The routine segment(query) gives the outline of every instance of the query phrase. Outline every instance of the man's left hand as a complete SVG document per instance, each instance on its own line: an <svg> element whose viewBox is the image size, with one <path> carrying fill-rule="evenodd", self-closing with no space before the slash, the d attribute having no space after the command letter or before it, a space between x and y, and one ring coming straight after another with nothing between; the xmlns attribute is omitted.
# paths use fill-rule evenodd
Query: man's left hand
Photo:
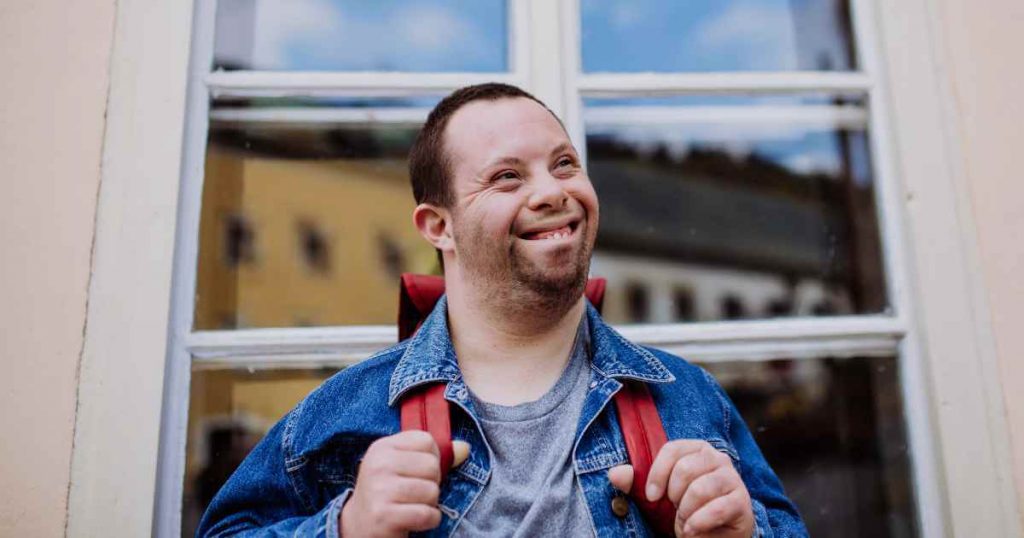
<svg viewBox="0 0 1024 538"><path fill-rule="evenodd" d="M750 538L753 533L754 520L749 493L732 463L731 458L702 440L675 440L664 445L653 462L645 489L648 500L656 501L666 495L676 507L675 532L676 537ZM632 488L633 468L629 464L610 468L608 475L613 486L627 494Z"/></svg>

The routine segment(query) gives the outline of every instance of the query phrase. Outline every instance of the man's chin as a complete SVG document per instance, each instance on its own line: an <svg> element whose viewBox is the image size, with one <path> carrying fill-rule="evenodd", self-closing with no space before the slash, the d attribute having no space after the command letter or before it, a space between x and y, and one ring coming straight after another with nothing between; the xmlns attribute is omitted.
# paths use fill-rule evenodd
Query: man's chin
<svg viewBox="0 0 1024 538"><path fill-rule="evenodd" d="M587 272L587 265L574 264L573 268L565 266L549 268L531 267L526 270L516 271L516 280L528 289L547 300L556 300L575 299L582 292L586 282Z"/></svg>

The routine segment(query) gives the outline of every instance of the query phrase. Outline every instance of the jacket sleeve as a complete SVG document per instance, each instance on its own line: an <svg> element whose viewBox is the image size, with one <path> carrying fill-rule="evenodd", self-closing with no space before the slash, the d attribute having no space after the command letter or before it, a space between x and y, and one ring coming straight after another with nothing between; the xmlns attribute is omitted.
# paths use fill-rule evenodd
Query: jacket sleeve
<svg viewBox="0 0 1024 538"><path fill-rule="evenodd" d="M729 397L709 373L703 372L721 400L726 414L729 439L739 456L738 471L751 496L753 512L755 520L755 537L776 538L807 537L808 533L795 505L786 496L780 481L764 457L741 416Z"/></svg>
<svg viewBox="0 0 1024 538"><path fill-rule="evenodd" d="M196 536L203 537L235 536L250 537L284 536L337 538L340 534L339 519L341 509L351 492L350 488L322 507L311 506L308 496L303 494L303 485L295 482L300 479L289 472L302 465L303 461L288 461L285 450L290 414L273 428L245 459L214 498L202 518Z"/></svg>

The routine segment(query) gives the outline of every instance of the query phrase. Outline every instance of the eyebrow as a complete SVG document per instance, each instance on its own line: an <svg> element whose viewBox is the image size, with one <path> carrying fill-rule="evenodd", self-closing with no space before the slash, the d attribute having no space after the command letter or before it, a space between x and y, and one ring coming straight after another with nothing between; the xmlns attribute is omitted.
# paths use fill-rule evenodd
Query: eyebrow
<svg viewBox="0 0 1024 538"><path fill-rule="evenodd" d="M488 162L481 170L486 170L494 167L499 165L516 166L520 166L525 163L520 158L508 156L508 157L499 158L493 161Z"/></svg>
<svg viewBox="0 0 1024 538"><path fill-rule="evenodd" d="M569 142L564 142L556 146L551 152L552 157L557 154L565 152L574 149L573 145Z"/></svg>
<svg viewBox="0 0 1024 538"><path fill-rule="evenodd" d="M523 160L517 157L508 156L506 157L498 158L485 164L480 171L484 171L500 165L516 167L521 166L525 163ZM553 156L574 149L573 145L568 142L563 142L551 150L550 155Z"/></svg>

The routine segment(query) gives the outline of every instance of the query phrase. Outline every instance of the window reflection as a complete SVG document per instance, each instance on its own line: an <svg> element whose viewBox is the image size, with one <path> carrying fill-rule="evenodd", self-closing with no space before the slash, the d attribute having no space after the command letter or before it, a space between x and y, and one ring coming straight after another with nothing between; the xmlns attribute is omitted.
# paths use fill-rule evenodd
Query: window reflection
<svg viewBox="0 0 1024 538"><path fill-rule="evenodd" d="M217 5L214 69L337 71L397 71L418 72L435 71L498 72L507 70L508 42L507 6L504 0L476 0L469 2L454 0L406 0L382 2L351 0L218 0Z"/></svg>
<svg viewBox="0 0 1024 538"><path fill-rule="evenodd" d="M430 103L423 100L258 99L215 103L212 109L201 217L195 322L196 329L218 329L355 324L393 324L397 314L397 275L404 271L439 273L434 250L421 239L409 220L414 204L407 173L406 155ZM375 118L386 118L389 123L379 123ZM220 231L226 221L227 233Z"/></svg>
<svg viewBox="0 0 1024 538"><path fill-rule="evenodd" d="M903 406L900 392L897 360L891 357L849 358L720 363L705 365L730 395L770 464L782 480L787 494L798 506L811 536L848 537L904 537L916 535L916 520Z"/></svg>
<svg viewBox="0 0 1024 538"><path fill-rule="evenodd" d="M862 357L715 363L705 365L731 396L764 454L781 479L787 494L798 506L812 536L847 537L904 537L916 535L912 484L897 361L894 357ZM210 499L261 437L303 397L337 369L291 369L197 368L193 370L189 417L182 536L191 536Z"/></svg>
<svg viewBox="0 0 1024 538"><path fill-rule="evenodd" d="M589 99L585 113L588 171L602 202L600 230L592 268L593 274L609 278L606 317L615 322L653 321L664 322L874 313L885 311L887 303L880 248L865 104L858 96L804 96L626 99ZM649 316L637 314L634 288L642 282L650 293ZM685 314L671 304L676 289L692 290L692 311Z"/></svg>
<svg viewBox="0 0 1024 538"><path fill-rule="evenodd" d="M588 72L705 72L728 71L843 71L856 69L849 5L845 0L688 0L684 2L667 0L581 0L583 71Z"/></svg>
<svg viewBox="0 0 1024 538"><path fill-rule="evenodd" d="M182 537L193 537L200 518L214 496L246 456L277 421L304 397L338 369L334 368L310 369L214 369L194 367L192 374L182 518Z"/></svg>

